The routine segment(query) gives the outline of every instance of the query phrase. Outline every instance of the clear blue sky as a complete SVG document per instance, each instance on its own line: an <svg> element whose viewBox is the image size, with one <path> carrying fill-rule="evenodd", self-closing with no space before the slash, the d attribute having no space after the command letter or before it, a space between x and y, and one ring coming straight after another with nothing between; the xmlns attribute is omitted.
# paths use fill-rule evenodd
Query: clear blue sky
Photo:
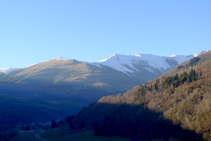
<svg viewBox="0 0 211 141"><path fill-rule="evenodd" d="M51 59L62 57L82 61L95 62L106 58L113 54L121 54L132 55L137 53L152 54L163 56L169 56L174 54L183 55L194 54L211 48L211 0L118 0L5 0L1 0L0 5L0 68L13 67L24 67L34 63L47 61Z"/></svg>

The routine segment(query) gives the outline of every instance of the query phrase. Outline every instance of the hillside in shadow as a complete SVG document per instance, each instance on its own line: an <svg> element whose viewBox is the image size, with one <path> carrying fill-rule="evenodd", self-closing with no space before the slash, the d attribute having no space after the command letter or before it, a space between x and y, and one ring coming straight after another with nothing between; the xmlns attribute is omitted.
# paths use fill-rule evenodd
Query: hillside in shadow
<svg viewBox="0 0 211 141"><path fill-rule="evenodd" d="M162 139L166 140L170 139L189 140L202 140L202 136L195 133L196 132L186 129L182 128L179 123L173 123L173 121L165 118L162 113L156 112L143 107L144 106L127 104L126 103L120 104L97 103L91 105L87 108L83 109L72 122L70 128L73 129L78 129L86 127L93 127L95 131L95 135L108 136L117 136L129 137L134 140L145 139L149 140L152 139Z"/></svg>

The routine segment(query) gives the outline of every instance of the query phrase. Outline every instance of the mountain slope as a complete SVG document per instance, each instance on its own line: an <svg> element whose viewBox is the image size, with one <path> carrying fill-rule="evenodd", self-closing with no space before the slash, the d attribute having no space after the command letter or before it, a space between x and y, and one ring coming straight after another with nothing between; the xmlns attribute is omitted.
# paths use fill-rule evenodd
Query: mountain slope
<svg viewBox="0 0 211 141"><path fill-rule="evenodd" d="M92 104L88 107L79 112L74 121L71 128L76 129L81 127L78 125L83 125L82 127L87 127L93 126L95 130L96 135L118 135L132 137L138 139L150 139L155 138L166 139L175 138L185 140L194 140L211 139L210 129L211 122L210 117L211 113L211 97L210 93L211 87L211 52L207 52L197 56L198 60L193 58L194 61L188 61L182 64L185 68L179 69L175 68L158 79L149 82L143 85L139 85L122 95L113 95L102 97L96 104ZM172 73L176 71L176 73Z"/></svg>

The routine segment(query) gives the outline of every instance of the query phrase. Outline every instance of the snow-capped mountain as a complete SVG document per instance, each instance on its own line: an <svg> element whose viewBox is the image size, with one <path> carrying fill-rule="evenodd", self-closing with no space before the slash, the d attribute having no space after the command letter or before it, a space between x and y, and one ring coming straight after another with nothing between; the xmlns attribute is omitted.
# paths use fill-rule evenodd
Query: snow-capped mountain
<svg viewBox="0 0 211 141"><path fill-rule="evenodd" d="M106 59L104 59L98 62L91 63L91 64L99 67L106 66L110 67L118 71L120 71L128 75L133 75L136 73L140 73L140 67L153 73L154 73L158 72L156 71L165 72L175 67L183 62L184 62L200 55L209 51L208 49L207 51L203 51L197 54L189 55L178 55L164 56L160 56L149 54L142 54L128 55L114 54L110 56Z"/></svg>
<svg viewBox="0 0 211 141"><path fill-rule="evenodd" d="M86 63L99 67L106 66L118 71L122 72L128 75L133 75L136 73L140 73L140 68L143 69L147 70L153 73L154 73L158 72L156 71L165 72L180 64L181 63L186 61L201 54L208 52L209 50L205 51L203 51L197 54L189 55L178 55L164 56L160 56L149 54L142 54L128 55L114 54L105 59L102 60L98 62L88 63L90 62L79 61L82 63ZM37 63L23 68L0 68L0 73L4 73L6 74L18 69L23 69L36 65L43 63L42 61L41 63ZM54 59L57 60L69 60L71 59L59 58Z"/></svg>
<svg viewBox="0 0 211 141"><path fill-rule="evenodd" d="M13 72L2 75L0 75L0 93L8 93L20 96L25 96L34 98L61 99L79 100L92 101L92 102L103 96L111 94L123 93L131 89L135 86L139 84L144 84L148 82L159 77L166 72L172 68L179 70L177 66L183 62L187 64L189 62L184 62L196 56L200 58L204 56L210 56L211 52L206 52L208 53L185 56L183 55L174 55L166 57L148 54L123 55L115 54L107 58L98 62L90 63L79 61L72 59L72 60L60 58L50 60L46 62L29 66ZM7 69L1 69L3 71L8 73Z"/></svg>
<svg viewBox="0 0 211 141"><path fill-rule="evenodd" d="M126 55L114 54L112 55L106 59L99 61L91 64L99 67L103 66L107 66L112 68L118 71L120 71L129 75L130 75L141 72L139 71L141 70L137 68L140 67L143 69L150 70L148 71L154 72L158 70L161 71L166 71L178 65L183 62L188 60L194 57L194 55L185 56L183 55L173 55L169 57L162 57L155 55L148 54L144 54Z"/></svg>

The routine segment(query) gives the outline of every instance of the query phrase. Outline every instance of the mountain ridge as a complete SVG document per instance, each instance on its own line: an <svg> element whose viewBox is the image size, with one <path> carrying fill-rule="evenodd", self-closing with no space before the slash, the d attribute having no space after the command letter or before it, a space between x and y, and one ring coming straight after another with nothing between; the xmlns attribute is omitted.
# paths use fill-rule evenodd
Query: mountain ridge
<svg viewBox="0 0 211 141"><path fill-rule="evenodd" d="M130 55L114 54L105 59L101 60L97 62L93 62L79 61L78 62L84 63L88 63L99 67L102 65L108 66L119 71L121 71L127 73L134 73L134 71L138 71L132 64L132 63L136 63L138 61L148 61L149 66L151 66L155 68L158 67L159 67L160 70L163 67L163 69L168 69L166 68L171 66L168 66L168 61L166 65L164 61L164 66L156 66L155 64L158 64L159 61L155 60L149 62L148 59L150 59L153 57L157 59L156 57L161 58L163 58L162 62L165 60L163 59L176 60L177 62L177 64L179 64L190 59L208 51L209 51L208 49L207 51L203 51L199 53L191 55L177 55L165 56L161 56L149 54L140 54ZM29 67L43 63L45 63L46 62L41 62L39 63L33 64L25 67L19 68L0 68L0 72L5 73L5 74L8 73L12 72L14 70L20 69L24 69ZM75 60L73 59L67 59L60 57L62 58L57 58L51 60ZM118 63L119 59L122 59L124 60ZM130 69L129 69L123 65L129 66ZM120 67L120 68L113 66L116 65ZM117 57L118 59L116 60L113 58ZM127 60L123 59L126 58L129 60ZM112 58L113 62L109 60L111 60ZM156 62L152 63L154 62L153 61L158 61ZM127 61L126 63L123 61ZM108 62L109 61L111 62ZM118 62L115 62L116 61ZM112 64L109 64L110 63ZM120 69L121 68L123 69Z"/></svg>
<svg viewBox="0 0 211 141"><path fill-rule="evenodd" d="M107 60L100 61L96 63L90 63L79 61L72 59L56 58L43 63L34 64L25 68L19 69L6 74L1 73L0 78L0 88L2 93L10 93L12 94L40 98L44 96L45 97L63 98L74 97L77 99L88 99L92 102L105 95L120 93L123 93L130 89L139 84L143 84L158 77L167 71L177 66L179 62L185 61L192 58L197 55L182 56L182 55L170 57L163 57L152 55L137 54L135 55L114 55L110 56ZM92 93L88 95L87 92Z"/></svg>

